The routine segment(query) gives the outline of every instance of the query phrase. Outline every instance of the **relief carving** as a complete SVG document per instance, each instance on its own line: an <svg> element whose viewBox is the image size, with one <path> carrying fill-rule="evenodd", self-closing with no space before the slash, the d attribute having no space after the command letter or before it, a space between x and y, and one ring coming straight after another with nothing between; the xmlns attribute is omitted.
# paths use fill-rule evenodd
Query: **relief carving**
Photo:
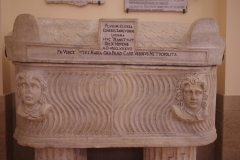
<svg viewBox="0 0 240 160"><path fill-rule="evenodd" d="M48 114L52 107L52 105L50 104L46 104L47 88L46 82L44 81L42 77L34 72L30 71L24 71L19 73L18 73L16 77L16 93L18 98L17 113L20 116L30 120L39 121L43 120Z"/></svg>
<svg viewBox="0 0 240 160"><path fill-rule="evenodd" d="M208 97L207 92L207 84L205 79L203 76L191 75L187 75L183 80L179 82L179 84L176 89L177 90L176 99L178 100L178 104L177 105L173 105L171 106L171 110L174 116L178 119L185 122L197 122L205 120L208 114L207 107L207 101Z"/></svg>
<svg viewBox="0 0 240 160"><path fill-rule="evenodd" d="M80 6L84 6L88 4L89 3L99 3L99 5L105 2L105 0L46 0L47 3L62 3L75 5Z"/></svg>
<svg viewBox="0 0 240 160"><path fill-rule="evenodd" d="M216 67L188 68L166 67L139 67L127 66L119 68L119 66L97 66L87 67L83 65L54 64L50 67L46 64L30 64L15 63L17 67L17 76L18 94L16 94L17 105L17 119L15 136L21 144L27 144L39 148L45 148L51 146L58 148L64 147L69 140L73 142L69 145L73 148L89 147L98 145L102 147L107 146L115 146L125 140L127 146L140 146L144 143L155 145L164 145L170 142L179 141L184 143L187 137L191 137L190 143L196 146L205 144L211 141L215 140L215 125L214 120L216 87L215 89L216 73ZM183 85L184 86L185 79L190 84L194 84L193 81L197 83L199 79L204 82L200 85L208 96L203 102L207 104L205 108L209 114L207 118L202 115L205 120L198 122L194 116L190 121L191 122L195 120L197 123L185 123L174 115L171 110L170 105L175 105L180 108L184 103L182 91L177 95L182 97L182 103L176 100L176 87L179 91ZM46 118L41 121L34 121L33 115L23 112L25 103L28 104L27 100L23 101L24 97L20 86L24 86L24 81L32 81L33 78L40 87L40 82L47 84L47 98L42 86L41 95L45 95L46 99L43 104L52 104L52 110L47 114L43 114ZM40 98L35 98L35 103L40 105ZM35 80L33 76L37 76L39 80ZM203 113L203 109L199 109L199 113ZM39 144L39 140L46 142ZM29 71L30 66L33 71ZM27 137L33 137L34 139L30 139ZM205 97L203 93L202 100ZM178 88L175 84L179 84Z"/></svg>

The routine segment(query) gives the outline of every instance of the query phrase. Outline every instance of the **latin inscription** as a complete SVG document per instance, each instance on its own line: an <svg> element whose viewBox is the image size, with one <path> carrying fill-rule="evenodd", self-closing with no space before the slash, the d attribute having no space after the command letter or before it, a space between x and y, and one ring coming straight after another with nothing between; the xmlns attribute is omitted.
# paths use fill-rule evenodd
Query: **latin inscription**
<svg viewBox="0 0 240 160"><path fill-rule="evenodd" d="M89 3L100 3L98 2L103 3L106 1L104 0L46 0L47 3L62 3L75 5L79 6L83 6L88 4Z"/></svg>
<svg viewBox="0 0 240 160"><path fill-rule="evenodd" d="M101 28L101 49L103 50L102 53L104 55L134 55L135 34L135 21L102 21Z"/></svg>
<svg viewBox="0 0 240 160"><path fill-rule="evenodd" d="M202 64L207 62L207 51L199 50L201 51L194 51L194 52L187 50L158 50L144 49L136 48L137 34L136 19L123 19L117 20L101 19L99 25L99 47L94 49L92 48L82 48L82 46L72 46L67 47L61 46L48 46L28 45L28 57L30 60L37 59L45 60L45 59L49 62L56 62L59 60L64 60L64 62L85 63L98 63L137 64L143 64L151 62L152 66L153 65L165 64L166 62L170 62L174 64Z"/></svg>
<svg viewBox="0 0 240 160"><path fill-rule="evenodd" d="M57 49L57 54L75 54L75 51L73 50L61 49Z"/></svg>
<svg viewBox="0 0 240 160"><path fill-rule="evenodd" d="M126 51L102 51L94 50L82 51L80 50L79 52L84 55L100 55L117 56L133 56L140 57L138 56L145 57L175 57L179 55L175 52L169 52L153 51L134 51L130 52Z"/></svg>
<svg viewBox="0 0 240 160"><path fill-rule="evenodd" d="M187 0L125 0L125 10L132 11L180 11L182 12L184 8L186 12L187 10Z"/></svg>
<svg viewBox="0 0 240 160"><path fill-rule="evenodd" d="M65 47L57 46L59 47L54 46L28 45L27 47L29 60L36 60L34 59L50 62L58 62L59 60L63 60L67 62L91 63L108 63L115 62L127 64L147 63L150 59L153 65L163 64L165 62L171 62L174 64L180 64L184 63L191 64L205 64L207 61L207 51L200 50L192 52L193 51L185 50L140 50L136 49L132 50L121 50L113 50L91 49L86 49L75 47Z"/></svg>
<svg viewBox="0 0 240 160"><path fill-rule="evenodd" d="M122 21L102 21L100 29L101 30L100 37L100 41L101 47L100 45L101 50L86 50L78 49L80 50L68 49L59 49L59 47L56 51L57 55L68 56L76 54L79 55L79 54L85 56L108 56L129 57L169 57L169 58L178 56L178 52L166 51L144 51L136 50L135 47L135 21L129 21L126 20Z"/></svg>

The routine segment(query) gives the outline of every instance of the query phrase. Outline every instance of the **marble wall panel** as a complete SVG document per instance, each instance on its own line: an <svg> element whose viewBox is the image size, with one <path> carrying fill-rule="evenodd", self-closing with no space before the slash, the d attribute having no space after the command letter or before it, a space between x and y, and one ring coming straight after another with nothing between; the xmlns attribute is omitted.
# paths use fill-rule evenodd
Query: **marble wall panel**
<svg viewBox="0 0 240 160"><path fill-rule="evenodd" d="M12 108L14 102L14 98L13 95L15 94L10 93L5 96L5 109L6 109L5 113L5 117L6 133L6 148L7 160L13 160L13 134L14 130L13 125L13 106Z"/></svg>
<svg viewBox="0 0 240 160"><path fill-rule="evenodd" d="M217 95L217 103L216 121L216 125L217 133L218 137L215 143L215 159L218 160L236 160L240 159L240 151L239 153L240 147L240 118L239 113L240 115L240 97L238 96L229 96Z"/></svg>
<svg viewBox="0 0 240 160"><path fill-rule="evenodd" d="M201 146L197 147L197 160L214 160L214 147L215 147L214 143L212 143L210 144L205 146Z"/></svg>
<svg viewBox="0 0 240 160"><path fill-rule="evenodd" d="M223 139L240 139L240 118L239 114L240 116L240 111L224 111L223 117L224 115L223 128Z"/></svg>
<svg viewBox="0 0 240 160"><path fill-rule="evenodd" d="M3 95L4 96L0 96L0 112L6 111L5 110L5 96Z"/></svg>
<svg viewBox="0 0 240 160"><path fill-rule="evenodd" d="M1 111L0 114L0 157L4 160L6 160L6 137L5 139L6 135L5 122L5 111ZM2 108L2 105L1 106Z"/></svg>
<svg viewBox="0 0 240 160"><path fill-rule="evenodd" d="M232 110L239 111L240 111L240 97L238 96L225 96L224 99L224 106L223 110L226 111L224 110L234 111Z"/></svg>
<svg viewBox="0 0 240 160"><path fill-rule="evenodd" d="M11 119L13 118L12 113L12 94L8 94L0 96L0 159L3 160L12 160L13 156L12 147L13 134L12 123L13 120Z"/></svg>
<svg viewBox="0 0 240 160"><path fill-rule="evenodd" d="M222 156L222 160L239 160L240 158L240 139L224 139L223 142Z"/></svg>
<svg viewBox="0 0 240 160"><path fill-rule="evenodd" d="M222 121L223 123L222 119L223 115L222 117L222 111L218 110L216 112L216 125L217 135L217 139L214 143L214 156L216 160L221 160L222 154L222 140L223 142L222 137Z"/></svg>

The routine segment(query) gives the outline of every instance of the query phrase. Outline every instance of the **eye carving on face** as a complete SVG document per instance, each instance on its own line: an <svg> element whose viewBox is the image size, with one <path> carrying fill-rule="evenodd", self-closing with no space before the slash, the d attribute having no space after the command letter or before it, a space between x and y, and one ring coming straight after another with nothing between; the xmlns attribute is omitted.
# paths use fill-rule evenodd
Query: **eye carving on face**
<svg viewBox="0 0 240 160"><path fill-rule="evenodd" d="M189 76L189 75L183 79L179 84L181 84L175 89L177 90L176 99L178 100L178 104L177 105L173 105L171 106L171 110L174 116L178 119L185 122L197 122L205 120L208 114L207 107L207 103L206 103L208 98L207 91L207 87L206 83L205 78L195 75Z"/></svg>
<svg viewBox="0 0 240 160"><path fill-rule="evenodd" d="M16 91L18 98L17 114L27 119L31 120L40 121L47 117L48 114L52 107L52 105L48 104L46 104L47 88L46 83L41 76L31 71L24 71L19 73L18 73L16 77Z"/></svg>

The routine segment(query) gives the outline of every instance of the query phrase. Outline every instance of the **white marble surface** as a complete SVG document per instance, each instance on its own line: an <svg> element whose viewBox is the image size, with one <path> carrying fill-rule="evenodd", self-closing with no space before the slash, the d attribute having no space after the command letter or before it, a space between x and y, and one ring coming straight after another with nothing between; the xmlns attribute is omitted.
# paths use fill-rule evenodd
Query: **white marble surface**
<svg viewBox="0 0 240 160"><path fill-rule="evenodd" d="M101 19L97 21L44 18L37 18L31 15L26 14L17 16L12 32L5 36L5 40L8 59L12 61L16 68L16 98L17 108L15 137L19 144L36 148L36 159L43 159L40 157L66 157L79 158L85 160L87 156L86 151L79 148L130 147L144 147L144 160L151 160L171 158L175 160L192 160L196 158L196 146L206 145L213 142L216 138L215 119L216 101L216 65L221 64L225 46L225 42L219 35L218 25L215 19L208 18L196 20L193 24L185 24L150 22L140 22L136 19Z"/></svg>
<svg viewBox="0 0 240 160"><path fill-rule="evenodd" d="M192 25L188 24L165 23L153 22L136 22L134 29L135 38L134 39L134 47L126 50L120 47L126 47L131 44L121 45L117 49L102 49L100 44L104 40L99 36L103 30L97 21L60 19L40 18L36 18L31 15L20 15L15 22L13 32L5 37L8 58L13 61L30 62L51 62L56 63L109 64L125 64L148 65L164 65L187 66L204 66L217 65L221 64L225 45L224 41L219 35L218 25L215 19L208 18L196 20ZM116 20L108 20L108 24L116 22ZM125 38L130 36L126 33L124 33ZM122 28L114 28L119 30Z"/></svg>
<svg viewBox="0 0 240 160"><path fill-rule="evenodd" d="M50 112L40 121L35 121L25 115L17 114L17 128L14 136L20 144L35 147L44 147L48 146L60 148L80 148L103 147L162 147L195 146L204 145L212 142L216 139L215 122L216 75L216 67L171 67L161 66L157 67L145 66L98 65L59 64L23 63L14 63L17 75L25 73L32 74L32 72L39 77L44 80L47 86L44 92L47 95L44 103L52 106ZM201 98L198 105L195 90L188 89L187 96L194 97L193 100L184 97L188 85L197 88L198 94ZM176 105L179 109L176 115L170 107ZM28 97L33 97L36 93L31 90L30 85ZM23 104L21 94L17 98L17 104ZM201 115L206 112L205 116L200 119L198 115ZM37 104L42 102L36 101ZM179 119L179 115L183 115Z"/></svg>

